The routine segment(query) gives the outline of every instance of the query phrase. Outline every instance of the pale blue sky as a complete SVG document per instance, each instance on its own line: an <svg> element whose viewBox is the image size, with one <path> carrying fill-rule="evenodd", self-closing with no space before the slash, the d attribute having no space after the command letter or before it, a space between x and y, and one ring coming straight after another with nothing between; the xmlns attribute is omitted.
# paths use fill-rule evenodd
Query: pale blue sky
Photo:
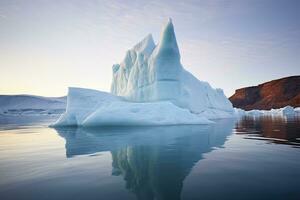
<svg viewBox="0 0 300 200"><path fill-rule="evenodd" d="M214 87L223 88L227 96L233 94L236 88L258 84L273 79L300 74L300 0L231 0L165 1L161 0L147 1L121 0L117 1L109 0L17 0L0 0L0 94L13 94L24 93L49 96L58 96L65 95L69 86L85 87L109 91L111 80L111 66L121 61L125 55L125 51L149 33L152 33L157 43L161 28L169 16L173 19L183 66L201 80L207 81Z"/></svg>

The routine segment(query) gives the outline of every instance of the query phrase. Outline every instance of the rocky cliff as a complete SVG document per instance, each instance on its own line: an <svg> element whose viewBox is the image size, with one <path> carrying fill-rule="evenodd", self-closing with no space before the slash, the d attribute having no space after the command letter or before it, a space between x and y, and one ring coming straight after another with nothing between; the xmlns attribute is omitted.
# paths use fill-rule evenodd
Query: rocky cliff
<svg viewBox="0 0 300 200"><path fill-rule="evenodd" d="M236 90L234 95L232 95L229 99L232 103L234 107L245 109L243 110L261 109L265 110L273 108L279 108L284 107L288 105L295 107L300 107L300 76L291 76L283 78L274 80L261 84L257 86L253 86L239 89Z"/></svg>

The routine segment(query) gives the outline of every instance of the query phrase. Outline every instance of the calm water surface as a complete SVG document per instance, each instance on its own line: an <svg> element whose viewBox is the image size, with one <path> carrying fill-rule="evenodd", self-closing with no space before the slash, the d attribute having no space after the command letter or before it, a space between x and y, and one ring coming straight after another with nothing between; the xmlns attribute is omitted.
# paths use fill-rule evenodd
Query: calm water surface
<svg viewBox="0 0 300 200"><path fill-rule="evenodd" d="M48 128L47 124L55 119L55 117L0 117L0 200L19 199L46 199L65 200L88 199L165 199L170 200L183 199L281 199L300 199L300 117L280 118L245 118L237 120L232 119L220 120L214 124L197 126L139 127L109 127L97 129L78 129L74 128L56 129Z"/></svg>

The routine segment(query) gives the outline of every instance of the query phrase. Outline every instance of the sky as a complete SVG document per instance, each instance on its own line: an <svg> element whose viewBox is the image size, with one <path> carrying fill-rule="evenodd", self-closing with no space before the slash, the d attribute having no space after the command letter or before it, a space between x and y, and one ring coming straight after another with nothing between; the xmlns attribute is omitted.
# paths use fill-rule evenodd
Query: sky
<svg viewBox="0 0 300 200"><path fill-rule="evenodd" d="M292 75L300 75L300 0L187 0L183 1L167 0L138 1L133 0L5 0L0 0L0 94L30 94L46 96L61 96L66 95L69 86L89 88L106 91L110 90L112 72L111 68L113 64L118 63L124 58L126 51L151 32L157 44L161 29L168 19L172 18L181 55L181 61L184 67L199 79L209 82L213 87L222 88L227 96L231 96L237 88L255 85L271 80Z"/></svg>

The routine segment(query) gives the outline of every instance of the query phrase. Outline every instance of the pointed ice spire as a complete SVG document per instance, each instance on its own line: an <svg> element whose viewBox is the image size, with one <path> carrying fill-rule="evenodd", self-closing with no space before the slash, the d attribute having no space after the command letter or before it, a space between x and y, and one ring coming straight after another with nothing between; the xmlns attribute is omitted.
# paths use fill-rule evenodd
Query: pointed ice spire
<svg viewBox="0 0 300 200"><path fill-rule="evenodd" d="M173 19L169 18L166 24L163 28L161 33L160 40L158 46L159 52L162 53L162 51L168 51L164 53L172 53L172 56L177 55L180 60L180 55L177 43L173 25L172 20Z"/></svg>
<svg viewBox="0 0 300 200"><path fill-rule="evenodd" d="M179 91L177 85L179 84L175 81L179 81L181 72L182 70L182 66L180 62L180 55L177 43L173 25L170 18L164 27L163 27L159 43L152 54L149 60L149 66L150 70L154 72L150 77L150 81L164 81L169 83L162 83L165 84L174 85L175 91ZM167 99L167 93L165 96L163 91L159 91L164 87L160 87L158 90L157 95Z"/></svg>

